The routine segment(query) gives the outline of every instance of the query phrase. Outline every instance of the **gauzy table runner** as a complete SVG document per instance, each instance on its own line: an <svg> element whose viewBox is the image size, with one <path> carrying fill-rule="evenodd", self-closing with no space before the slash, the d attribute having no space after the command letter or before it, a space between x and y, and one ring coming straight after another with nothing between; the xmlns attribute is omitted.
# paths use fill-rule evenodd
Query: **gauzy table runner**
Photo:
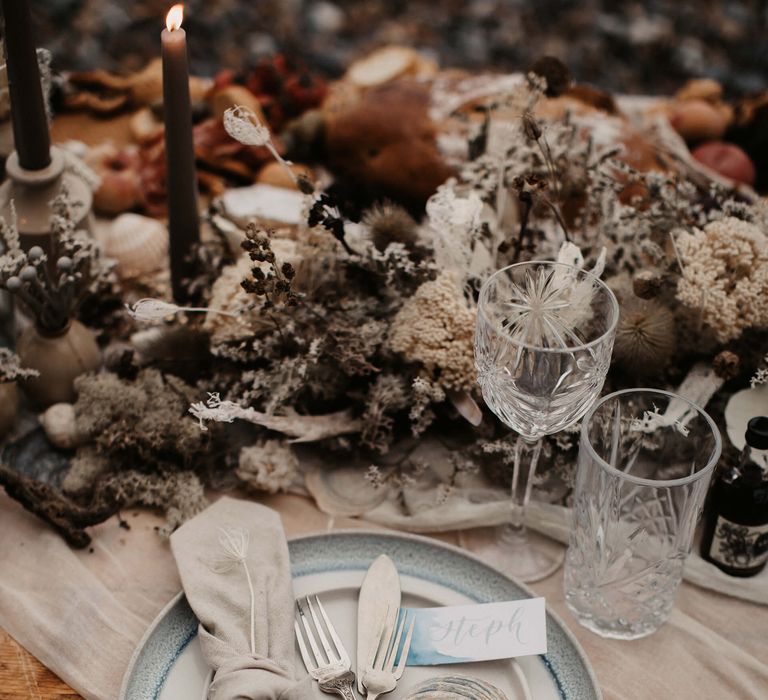
<svg viewBox="0 0 768 700"><path fill-rule="evenodd" d="M0 492L0 626L88 700L114 700L118 694L123 674L137 643L160 609L181 589L170 548L154 531L161 519L143 511L123 514L130 529L122 528L114 518L93 530L94 540L91 550L76 551L4 494ZM757 700L768 696L768 607L745 602L684 583L671 619L656 635L632 642L601 639L579 626L564 607L561 570L545 580L531 587L546 598L548 607L560 615L582 644L595 669L606 700ZM344 527L371 527L358 521L328 518L306 498L285 495L258 499L281 513L287 536ZM455 543L454 535L440 538Z"/></svg>

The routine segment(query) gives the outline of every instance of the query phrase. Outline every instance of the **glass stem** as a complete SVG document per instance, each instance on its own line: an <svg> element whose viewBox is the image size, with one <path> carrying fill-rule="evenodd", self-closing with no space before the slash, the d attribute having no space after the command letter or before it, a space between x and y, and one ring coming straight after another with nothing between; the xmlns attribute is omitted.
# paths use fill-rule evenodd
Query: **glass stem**
<svg viewBox="0 0 768 700"><path fill-rule="evenodd" d="M512 483L511 488L511 514L509 528L509 534L519 538L524 538L526 533L525 520L525 512L530 499L537 465L542 447L541 439L533 441L520 437L517 441L514 454ZM522 451L531 452L525 478L523 476Z"/></svg>

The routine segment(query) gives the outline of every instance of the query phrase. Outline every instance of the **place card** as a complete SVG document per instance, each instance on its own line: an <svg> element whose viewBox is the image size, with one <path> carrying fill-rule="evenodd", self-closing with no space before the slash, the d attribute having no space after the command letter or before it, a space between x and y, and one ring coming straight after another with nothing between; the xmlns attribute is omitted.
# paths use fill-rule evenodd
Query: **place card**
<svg viewBox="0 0 768 700"><path fill-rule="evenodd" d="M426 666L500 659L547 653L545 599L541 598L495 603L433 608L413 608L408 611L409 615L415 613L416 619L408 661L408 666Z"/></svg>

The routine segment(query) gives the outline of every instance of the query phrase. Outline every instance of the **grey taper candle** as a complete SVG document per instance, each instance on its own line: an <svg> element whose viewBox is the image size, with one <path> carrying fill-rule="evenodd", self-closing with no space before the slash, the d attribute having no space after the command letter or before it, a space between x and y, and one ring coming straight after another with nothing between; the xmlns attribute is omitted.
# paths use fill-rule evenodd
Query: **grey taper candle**
<svg viewBox="0 0 768 700"><path fill-rule="evenodd" d="M197 181L196 177L186 40L185 32L181 27L183 5L176 5L168 12L167 27L161 34L162 51L166 162L170 248L170 265L173 296L178 301L183 301L185 296L181 282L190 269L186 259L195 243L199 242L199 217L197 205Z"/></svg>
<svg viewBox="0 0 768 700"><path fill-rule="evenodd" d="M51 163L49 130L41 82L28 0L1 0L5 25L4 38L14 140L20 166L26 170L37 171L47 168Z"/></svg>

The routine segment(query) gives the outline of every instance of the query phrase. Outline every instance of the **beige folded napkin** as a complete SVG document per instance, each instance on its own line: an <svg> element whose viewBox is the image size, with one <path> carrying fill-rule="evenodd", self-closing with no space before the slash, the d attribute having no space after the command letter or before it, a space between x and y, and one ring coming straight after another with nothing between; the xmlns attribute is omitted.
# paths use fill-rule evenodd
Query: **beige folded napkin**
<svg viewBox="0 0 768 700"><path fill-rule="evenodd" d="M298 681L294 678L295 650L293 623L295 604L292 591L288 548L279 515L274 511L258 504L225 497L185 524L171 536L171 544L187 599L199 620L199 637L204 657L216 671L209 692L209 700L306 700L314 697L311 679Z"/></svg>

